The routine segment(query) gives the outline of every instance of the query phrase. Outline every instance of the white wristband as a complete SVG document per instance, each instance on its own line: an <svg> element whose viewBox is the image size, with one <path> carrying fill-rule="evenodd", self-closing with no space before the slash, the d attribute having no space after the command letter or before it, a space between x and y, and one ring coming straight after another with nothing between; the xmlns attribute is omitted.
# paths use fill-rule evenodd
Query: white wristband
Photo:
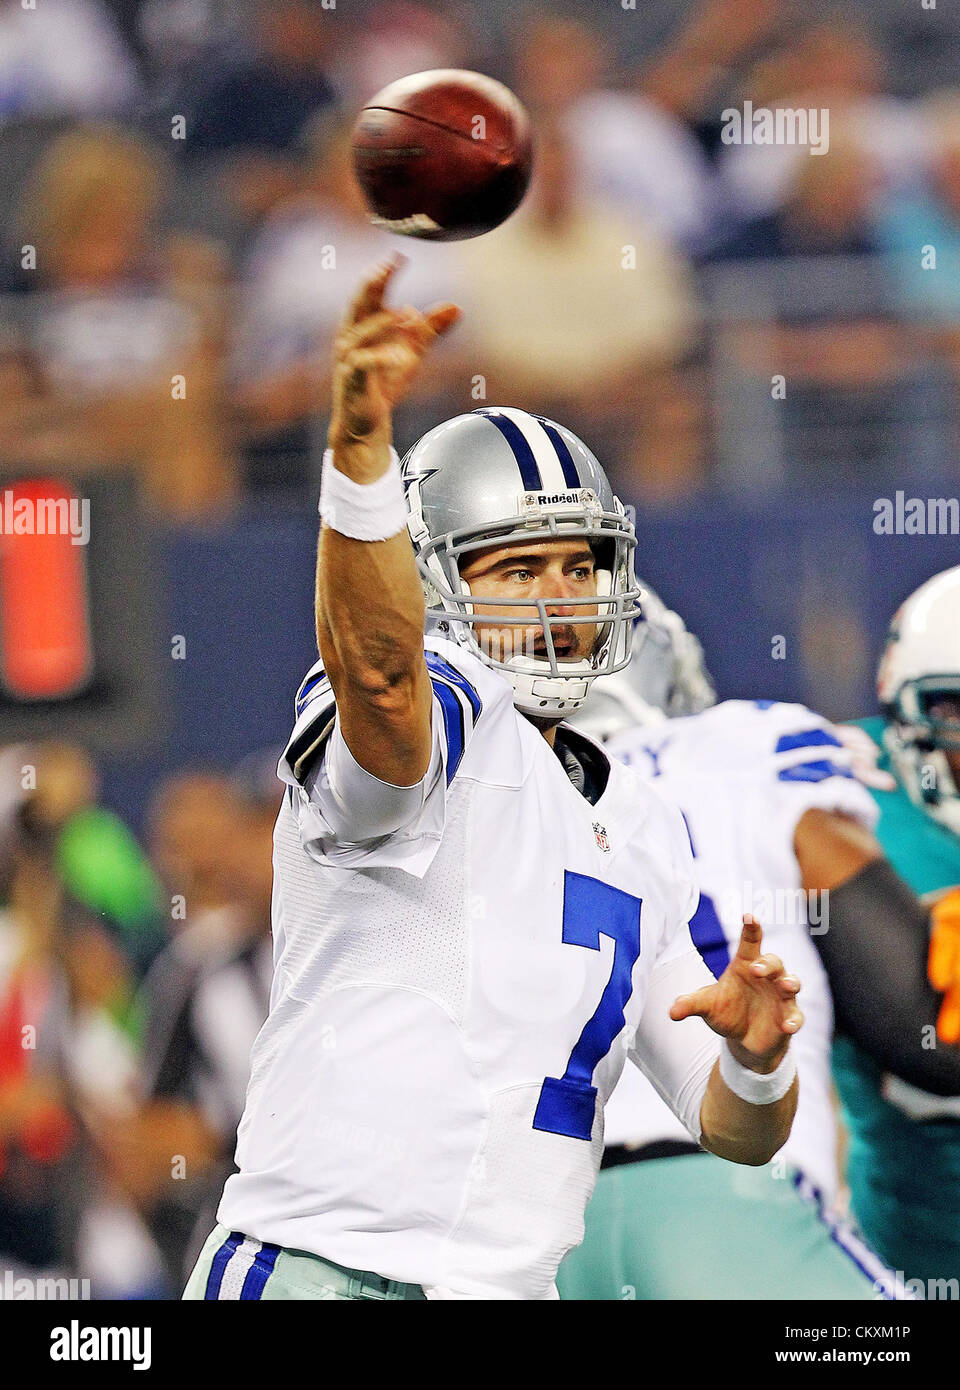
<svg viewBox="0 0 960 1390"><path fill-rule="evenodd" d="M788 1092L796 1074L796 1064L794 1056L789 1049L780 1063L771 1073L758 1073L740 1064L732 1053L725 1038L720 1050L719 1067L721 1077L730 1090L747 1103L755 1105L769 1105L779 1100Z"/></svg>
<svg viewBox="0 0 960 1390"><path fill-rule="evenodd" d="M386 540L404 530L407 523L407 510L397 452L390 447L390 466L382 477L369 484L359 484L334 467L332 449L325 450L322 467L319 512L324 524L341 534L362 541Z"/></svg>

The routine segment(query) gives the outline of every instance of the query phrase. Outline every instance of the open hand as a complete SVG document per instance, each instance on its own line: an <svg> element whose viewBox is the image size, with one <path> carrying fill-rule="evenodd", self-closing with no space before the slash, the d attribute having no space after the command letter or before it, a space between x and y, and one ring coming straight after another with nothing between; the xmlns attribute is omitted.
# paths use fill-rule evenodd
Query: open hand
<svg viewBox="0 0 960 1390"><path fill-rule="evenodd" d="M331 446L360 440L374 442L389 438L391 410L406 394L425 353L437 337L447 332L460 318L460 309L452 303L443 303L423 313L411 307L396 309L385 307L384 299L389 283L406 258L395 254L364 279L341 325L334 346L333 392L330 438Z"/></svg>
<svg viewBox="0 0 960 1390"><path fill-rule="evenodd" d="M762 928L755 918L745 913L741 937L736 953L716 983L677 998L671 1008L670 1017L675 1021L694 1016L702 1017L711 1029L726 1038L737 1062L758 1072L771 1072L784 1056L791 1036L802 1026L803 1016L794 1000L801 987L798 978L786 973L782 961L773 954L761 954Z"/></svg>

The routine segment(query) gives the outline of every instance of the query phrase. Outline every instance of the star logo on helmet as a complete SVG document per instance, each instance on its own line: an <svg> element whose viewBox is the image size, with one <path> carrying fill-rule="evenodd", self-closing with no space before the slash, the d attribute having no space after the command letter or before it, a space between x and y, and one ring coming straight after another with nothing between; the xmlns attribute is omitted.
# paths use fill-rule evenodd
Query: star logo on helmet
<svg viewBox="0 0 960 1390"><path fill-rule="evenodd" d="M412 484L416 482L421 484L437 473L439 469L435 467L433 468L425 468L419 473L404 475L403 480L404 496L406 497Z"/></svg>

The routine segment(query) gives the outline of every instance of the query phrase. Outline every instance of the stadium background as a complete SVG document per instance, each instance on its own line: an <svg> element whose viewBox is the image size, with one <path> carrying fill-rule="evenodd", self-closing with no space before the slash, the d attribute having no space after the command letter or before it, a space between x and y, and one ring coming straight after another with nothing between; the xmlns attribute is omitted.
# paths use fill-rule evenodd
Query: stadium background
<svg viewBox="0 0 960 1390"><path fill-rule="evenodd" d="M957 560L957 535L883 536L873 530L876 499L960 494L960 14L914 1L640 0L633 11L613 0L520 7L505 0L435 4L395 0L37 0L1 0L0 22L0 487L54 476L91 501L91 539L78 562L89 598L91 679L59 700L16 688L18 636L37 628L16 612L10 548L0 553L0 883L0 1266L89 1276L95 1295L169 1294L195 1227L221 1182L242 1097L242 1058L263 999L276 746L287 735L296 685L313 659L312 576L331 331L359 273L396 241L366 224L348 173L346 135L361 100L401 73L442 66L476 67L509 83L531 109L539 146L535 181L523 210L497 233L460 247L410 243L399 295L462 302L467 316L396 420L401 451L435 421L483 403L522 405L565 421L593 446L637 516L639 570L700 636L720 695L800 699L838 719L872 712L875 658L892 610L919 582ZM829 152L722 145L720 112L743 103L829 109ZM28 1067L16 1045L20 1023L43 1017ZM27 940L29 1007L8 968Z"/></svg>

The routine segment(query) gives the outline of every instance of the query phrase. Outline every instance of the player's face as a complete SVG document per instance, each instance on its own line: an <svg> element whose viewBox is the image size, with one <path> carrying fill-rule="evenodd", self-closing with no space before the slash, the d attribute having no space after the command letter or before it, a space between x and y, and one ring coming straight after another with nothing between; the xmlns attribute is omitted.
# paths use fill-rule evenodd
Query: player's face
<svg viewBox="0 0 960 1390"><path fill-rule="evenodd" d="M568 600L592 598L597 594L596 560L588 544L582 540L525 543L521 541L479 552L460 564L461 577L469 584L471 592L489 598L550 599L546 607L547 618L560 619L549 624L558 661L573 662L588 660L595 644L598 628L594 623L563 623L564 618L597 616L597 604L572 603ZM546 660L547 646L536 606L499 608L493 603L475 604L475 616L498 615L538 619L530 625L501 627L494 621L481 621L474 624L481 647L492 657L502 661L518 653Z"/></svg>
<svg viewBox="0 0 960 1390"><path fill-rule="evenodd" d="M944 753L956 784L960 787L960 697L949 696L932 703L928 711L932 717L949 725L948 733L949 741L953 746L944 746Z"/></svg>

